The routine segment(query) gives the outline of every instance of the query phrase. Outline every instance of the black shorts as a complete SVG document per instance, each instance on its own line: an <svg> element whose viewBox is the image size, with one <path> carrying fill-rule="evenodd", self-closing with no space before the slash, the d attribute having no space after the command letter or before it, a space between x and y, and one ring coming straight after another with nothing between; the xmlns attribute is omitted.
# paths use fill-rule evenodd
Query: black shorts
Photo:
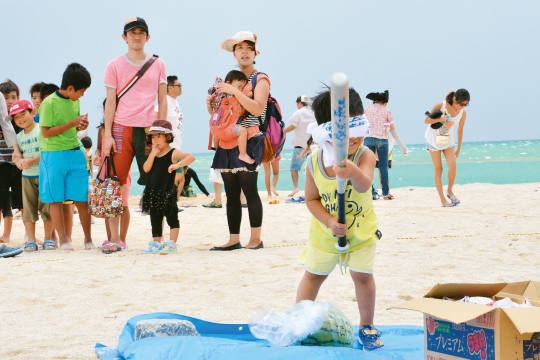
<svg viewBox="0 0 540 360"><path fill-rule="evenodd" d="M8 210L10 208L19 209L23 209L22 198L22 171L12 164L6 163L2 163L0 166L0 208L3 212Z"/></svg>

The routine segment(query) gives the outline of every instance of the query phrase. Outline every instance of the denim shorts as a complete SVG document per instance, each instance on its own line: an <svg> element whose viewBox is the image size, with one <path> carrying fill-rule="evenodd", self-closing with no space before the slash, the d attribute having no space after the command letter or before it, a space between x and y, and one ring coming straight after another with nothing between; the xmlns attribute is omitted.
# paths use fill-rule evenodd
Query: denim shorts
<svg viewBox="0 0 540 360"><path fill-rule="evenodd" d="M303 150L304 152L304 148L298 147L293 148L293 153L291 161L290 170L293 170L300 171L305 161L307 156L309 153L306 154L299 159L297 157Z"/></svg>
<svg viewBox="0 0 540 360"><path fill-rule="evenodd" d="M71 200L79 202L88 202L88 176L86 158L81 150L76 149L61 151L41 152L39 167L39 195L42 202L45 203L62 202L67 200Z"/></svg>

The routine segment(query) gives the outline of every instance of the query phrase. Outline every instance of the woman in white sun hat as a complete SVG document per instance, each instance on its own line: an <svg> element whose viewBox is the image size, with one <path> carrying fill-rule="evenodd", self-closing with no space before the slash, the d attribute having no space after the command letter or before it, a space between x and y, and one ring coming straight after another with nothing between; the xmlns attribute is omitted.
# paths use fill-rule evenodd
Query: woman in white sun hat
<svg viewBox="0 0 540 360"><path fill-rule="evenodd" d="M270 81L266 75L257 71L254 67L256 56L260 54L256 35L248 31L240 31L232 37L221 42L220 47L225 50L233 53L241 71L249 78L247 84L242 91L228 83L222 83L217 86L218 91L235 96L246 111L244 115L240 116L237 123L247 128L248 134L247 154L256 161L251 165L239 159L238 138L228 141L220 141L211 167L221 173L223 180L227 197L227 217L230 236L228 242L222 246L217 246L210 249L216 251L228 251L242 248L239 237L242 212L240 197L240 193L242 189L247 200L251 231L250 240L244 249L260 249L264 247L261 238L261 228L263 215L262 204L257 188L258 166L261 162L264 136L259 129L260 118L264 118L270 90ZM210 95L207 99L208 106L211 99ZM253 88L254 81L256 86Z"/></svg>

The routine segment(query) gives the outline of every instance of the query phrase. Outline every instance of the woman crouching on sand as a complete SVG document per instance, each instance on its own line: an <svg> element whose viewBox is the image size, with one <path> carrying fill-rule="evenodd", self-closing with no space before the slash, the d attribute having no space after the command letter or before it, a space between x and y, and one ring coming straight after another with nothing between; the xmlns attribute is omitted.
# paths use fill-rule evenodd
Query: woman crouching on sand
<svg viewBox="0 0 540 360"><path fill-rule="evenodd" d="M466 117L465 107L469 106L470 96L468 91L464 89L450 92L447 96L445 100L436 104L431 111L432 114L439 109L444 116L434 119L429 116L426 117L425 123L430 125L427 129L425 135L427 143L427 149L431 156L435 172L434 181L443 207L453 207L459 204L460 200L456 197L452 190L456 176L456 159L459 155L461 148L463 133ZM448 166L448 178L447 197L452 202L447 202L443 192L442 177L443 167L441 157L441 151L444 155ZM457 150L453 151L455 145L453 131L457 124L458 145Z"/></svg>
<svg viewBox="0 0 540 360"><path fill-rule="evenodd" d="M262 203L257 189L258 166L261 162L262 156L264 135L259 130L260 117L264 115L270 90L270 81L266 75L258 72L254 67L255 58L259 53L256 35L248 31L240 31L232 37L221 42L220 47L225 50L233 53L241 71L249 78L247 84L242 91L228 83L221 83L216 87L219 92L230 94L235 97L245 110L245 114L240 117L237 123L246 128L248 133L247 154L256 162L249 164L239 159L238 138L228 141L220 140L211 168L221 173L223 180L227 197L227 217L230 236L226 244L214 247L209 250L218 251L228 251L242 248L239 236L242 214L240 194L243 189L247 202L251 231L249 243L244 248L249 249L260 249L264 247L261 238L261 228L263 216ZM255 90L251 79L257 75ZM211 99L210 95L207 99L208 106Z"/></svg>

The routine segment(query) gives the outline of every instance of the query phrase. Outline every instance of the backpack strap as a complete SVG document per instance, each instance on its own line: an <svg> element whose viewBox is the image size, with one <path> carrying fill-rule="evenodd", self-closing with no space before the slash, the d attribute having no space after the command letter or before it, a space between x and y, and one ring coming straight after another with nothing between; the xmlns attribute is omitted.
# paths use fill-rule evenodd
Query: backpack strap
<svg viewBox="0 0 540 360"><path fill-rule="evenodd" d="M251 80L252 84L252 91L254 92L257 81L257 76L260 74L266 75L267 77L269 76L265 73L261 72L257 72L252 76Z"/></svg>
<svg viewBox="0 0 540 360"><path fill-rule="evenodd" d="M139 80L159 56L154 54L150 59L148 59L141 68L135 75L124 87L117 95L117 99L116 100L117 106L122 96L124 96L127 91L133 87L135 83Z"/></svg>

